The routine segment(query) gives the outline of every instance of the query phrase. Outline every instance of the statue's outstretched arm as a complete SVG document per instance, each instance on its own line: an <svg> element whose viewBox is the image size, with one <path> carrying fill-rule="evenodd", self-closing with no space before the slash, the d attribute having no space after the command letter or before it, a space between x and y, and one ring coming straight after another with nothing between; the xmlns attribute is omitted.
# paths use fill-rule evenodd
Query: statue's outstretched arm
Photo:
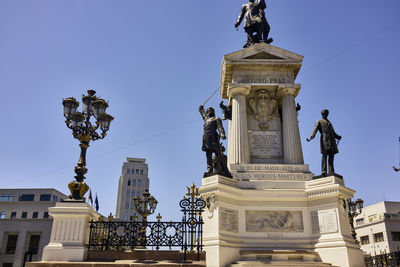
<svg viewBox="0 0 400 267"><path fill-rule="evenodd" d="M235 24L235 28L239 28L238 27L242 21L246 12L246 5L243 5L241 11Z"/></svg>
<svg viewBox="0 0 400 267"><path fill-rule="evenodd" d="M207 116L204 110L204 106L202 105L199 106L199 111L204 121L205 119L206 121Z"/></svg>
<svg viewBox="0 0 400 267"><path fill-rule="evenodd" d="M312 138L313 140L319 128L319 121L318 121L315 126L311 134L310 138L305 139L308 141L308 142L312 140Z"/></svg>

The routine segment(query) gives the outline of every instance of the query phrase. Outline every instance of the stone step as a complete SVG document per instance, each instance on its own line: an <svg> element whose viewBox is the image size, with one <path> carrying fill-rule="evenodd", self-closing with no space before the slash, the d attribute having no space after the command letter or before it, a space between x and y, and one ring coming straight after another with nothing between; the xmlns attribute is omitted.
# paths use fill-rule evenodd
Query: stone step
<svg viewBox="0 0 400 267"><path fill-rule="evenodd" d="M282 267L298 266L301 267L335 267L330 264L321 262L319 255L315 251L309 250L241 250L240 253L241 260L235 262L230 265L232 267L255 267L259 266Z"/></svg>
<svg viewBox="0 0 400 267"><path fill-rule="evenodd" d="M240 260L230 265L230 267L263 267L261 266L268 267L291 267L295 266L298 267L336 267L332 265L327 263L318 262L314 262L292 261L271 261L265 260L267 261L257 260Z"/></svg>
<svg viewBox="0 0 400 267"><path fill-rule="evenodd" d="M126 267L130 266L151 267L206 267L205 261L197 261L182 263L183 262L163 261L141 261L123 260L112 262L59 262L55 261L49 262L30 262L25 265L28 267L106 267L108 266L113 267Z"/></svg>

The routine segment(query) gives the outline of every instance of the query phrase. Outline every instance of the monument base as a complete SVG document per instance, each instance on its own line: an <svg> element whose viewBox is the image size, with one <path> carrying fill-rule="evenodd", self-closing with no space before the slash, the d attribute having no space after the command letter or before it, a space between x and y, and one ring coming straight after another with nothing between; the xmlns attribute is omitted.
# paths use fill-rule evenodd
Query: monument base
<svg viewBox="0 0 400 267"><path fill-rule="evenodd" d="M55 207L49 208L49 213L53 218L53 225L49 244L43 249L42 261L61 261L80 262L86 260L87 254L87 245L89 237L89 224L90 220L98 220L99 216L89 204L82 202L69 201L67 202L58 202Z"/></svg>
<svg viewBox="0 0 400 267"><path fill-rule="evenodd" d="M207 257L207 267L228 266L232 264L256 264L271 264L275 262L281 266L330 266L323 263L343 267L359 267L363 266L362 252L351 236L349 221L345 204L347 199L353 197L354 191L344 186L343 180L334 176L312 180L312 174L305 173L302 177L296 173L302 168L298 168L295 173L280 176L290 180L264 180L256 175L257 180L250 180L254 174L241 175L247 179L230 179L217 175L203 179L199 192L208 203L204 217L203 242ZM282 167L274 166L282 172L292 172ZM264 170L268 166L259 166ZM283 265L288 261L292 265ZM296 180L297 176L304 180Z"/></svg>

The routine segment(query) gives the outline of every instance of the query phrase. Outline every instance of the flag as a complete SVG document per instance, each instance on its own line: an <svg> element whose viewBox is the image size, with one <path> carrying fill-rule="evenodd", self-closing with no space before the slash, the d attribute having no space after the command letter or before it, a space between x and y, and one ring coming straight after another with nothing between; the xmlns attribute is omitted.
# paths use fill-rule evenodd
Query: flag
<svg viewBox="0 0 400 267"><path fill-rule="evenodd" d="M97 191L96 193L95 200L95 207L97 213L99 209L99 204L97 195Z"/></svg>
<svg viewBox="0 0 400 267"><path fill-rule="evenodd" d="M92 207L93 205L93 200L91 190L90 191L88 200L90 201Z"/></svg>

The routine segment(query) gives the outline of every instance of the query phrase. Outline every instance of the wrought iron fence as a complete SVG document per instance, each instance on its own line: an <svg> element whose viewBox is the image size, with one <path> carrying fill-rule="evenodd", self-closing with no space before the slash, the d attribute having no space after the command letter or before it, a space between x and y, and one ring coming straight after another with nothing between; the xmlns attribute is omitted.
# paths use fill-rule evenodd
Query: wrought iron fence
<svg viewBox="0 0 400 267"><path fill-rule="evenodd" d="M395 252L383 253L379 255L366 257L365 259L364 259L366 267L389 267L400 266L400 251L393 251Z"/></svg>
<svg viewBox="0 0 400 267"><path fill-rule="evenodd" d="M111 218L110 216L108 220L90 221L90 231L88 247L89 250L99 250L103 251L116 250L132 250L136 248L152 247L158 250L162 247L177 248L184 252L184 261L186 261L186 253L189 251L196 251L198 260L200 259L200 253L203 248L202 241L203 225L202 214L206 202L199 197L198 190L194 185L188 188L188 192L179 204L183 213L182 221L178 222L160 222L161 216L158 216L156 222L118 221Z"/></svg>

